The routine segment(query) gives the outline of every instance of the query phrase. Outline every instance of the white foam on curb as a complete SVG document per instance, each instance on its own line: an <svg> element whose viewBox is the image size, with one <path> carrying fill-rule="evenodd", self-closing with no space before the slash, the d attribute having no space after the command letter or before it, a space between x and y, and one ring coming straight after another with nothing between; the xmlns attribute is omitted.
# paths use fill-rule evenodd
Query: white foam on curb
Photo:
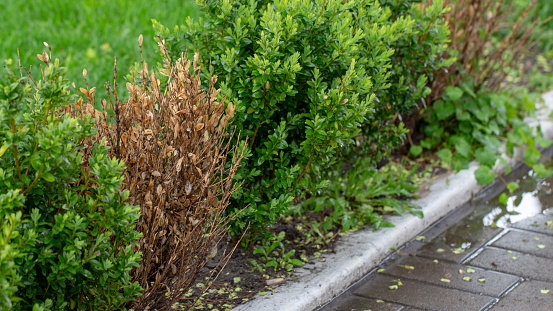
<svg viewBox="0 0 553 311"><path fill-rule="evenodd" d="M302 311L313 310L332 299L366 274L391 253L391 248L403 245L432 224L456 208L469 201L473 195L480 191L484 187L477 184L473 174L479 165L475 162L471 162L468 169L449 176L447 183L445 177L435 181L429 188L429 193L426 197L413 201L422 208L425 218L421 219L409 214L401 216L392 216L385 218L395 224L394 228L384 228L375 232L370 229L361 230L344 236L337 242L335 254L324 255L326 261L307 265L297 270L298 275L297 279L289 281L276 288L278 292L263 296L257 296L252 300L233 309L237 311ZM545 105L536 113L539 117L533 120L528 120L528 124L535 126L540 124L545 138L553 139L553 121L547 117L553 110L553 91L543 94ZM495 170L499 173L505 173L505 167L496 164ZM509 165L514 166L516 160L510 160Z"/></svg>

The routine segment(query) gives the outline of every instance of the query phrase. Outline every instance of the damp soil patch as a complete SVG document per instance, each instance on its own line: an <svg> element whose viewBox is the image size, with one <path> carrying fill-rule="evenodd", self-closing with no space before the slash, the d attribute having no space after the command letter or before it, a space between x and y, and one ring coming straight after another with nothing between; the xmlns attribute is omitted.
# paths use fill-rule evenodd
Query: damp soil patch
<svg viewBox="0 0 553 311"><path fill-rule="evenodd" d="M277 269L266 266L262 254L254 253L255 248L263 245L263 241L258 240L253 247L244 248L238 245L226 265L219 267L215 266L219 258L233 249L236 243L232 241L222 242L218 247L217 254L202 270L196 282L187 294L186 300L179 304L178 309L211 310L230 310L238 305L246 302L256 295L264 296L277 291L276 287L286 282L295 280L298 276L293 269L288 270L279 263ZM325 211L319 213L309 213L301 215L289 216L279 221L268 230L274 236L282 236L281 244L272 251L270 255L278 261L282 260L283 254L295 251L289 258L301 261L303 265L308 265L319 261L324 262L326 253L333 253L336 241L340 239L341 233L337 226L323 233L320 227ZM205 283L211 273L220 275L210 284Z"/></svg>

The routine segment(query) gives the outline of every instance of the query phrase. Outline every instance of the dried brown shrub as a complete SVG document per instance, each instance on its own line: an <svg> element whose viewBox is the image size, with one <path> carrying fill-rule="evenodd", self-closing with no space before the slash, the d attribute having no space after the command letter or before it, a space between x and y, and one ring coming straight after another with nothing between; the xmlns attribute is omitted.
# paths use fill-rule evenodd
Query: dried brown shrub
<svg viewBox="0 0 553 311"><path fill-rule="evenodd" d="M433 79L430 83L431 92L419 106L419 112L403 116L405 127L412 133L424 115L426 106L441 98L446 88L450 86L458 86L467 81L471 82L475 91L485 88L496 91L505 85L505 79L507 75L505 68L512 68L522 60L534 42L529 42L533 32L540 23L537 19L530 21L530 11L536 4L538 0L533 0L529 6L518 16L514 25L510 22L513 18L513 5L515 0L444 0L444 6L451 8L444 17L450 27L450 49L440 56L445 59L456 56L457 60L450 67L441 69L433 75ZM408 140L410 146L414 144L409 133ZM426 4L420 4L424 7L433 1L429 0ZM501 38L500 42L496 42L497 38ZM395 123L400 123L399 118ZM502 37L503 32L507 34Z"/></svg>
<svg viewBox="0 0 553 311"><path fill-rule="evenodd" d="M504 81L507 74L503 69L510 67L520 62L532 44L529 40L539 21L535 19L529 22L529 11L536 5L537 0L533 1L519 17L514 25L508 21L513 19L513 1L497 0L446 0L445 5L452 8L445 17L449 24L451 36L451 48L457 51L456 55L443 54L443 57L457 56L457 61L446 70L441 70L436 74L432 84L432 92L429 97L430 102L440 98L447 86L457 86L465 79L471 80L477 91L483 87L493 90L498 90ZM493 42L498 38L502 39L500 43ZM501 33L508 33L502 38Z"/></svg>
<svg viewBox="0 0 553 311"><path fill-rule="evenodd" d="M212 251L226 234L228 218L223 214L235 189L233 179L244 152L243 146L230 146L226 127L235 112L232 102L225 105L225 100L217 101L218 90L214 89L216 77L211 78L207 94L202 87L200 80L201 65L196 54L192 63L183 55L173 64L161 42L160 48L164 58L164 66L158 72L167 78L163 92L155 71L149 72L148 66L142 58L142 70L137 74L140 82L125 84L131 95L126 102L120 102L117 93L117 84L108 87L109 103L102 99L103 112L94 109L94 89L81 89L88 101L85 105L81 100L75 106L75 113L80 114L87 113L95 115L98 130L97 141L105 137L111 147L110 154L124 160L127 166L124 173L126 189L130 191L131 203L141 205L141 215L137 228L143 235L139 247L143 259L139 267L131 273L144 289L142 298L131 306L136 310L151 309L165 310L177 302L183 302L184 295L193 284L209 258L214 256ZM230 257L232 250L220 256L219 265L224 265ZM225 168L226 158L232 154L232 162ZM216 277L213 269L208 278ZM118 73L114 68L115 82ZM142 49L142 35L139 40Z"/></svg>

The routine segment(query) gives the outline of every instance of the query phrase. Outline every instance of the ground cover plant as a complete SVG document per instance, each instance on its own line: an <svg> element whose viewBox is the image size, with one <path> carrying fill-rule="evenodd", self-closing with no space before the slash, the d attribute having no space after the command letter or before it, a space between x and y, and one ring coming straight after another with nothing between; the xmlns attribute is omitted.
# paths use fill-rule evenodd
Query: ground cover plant
<svg viewBox="0 0 553 311"><path fill-rule="evenodd" d="M389 120L416 107L414 99L426 96L430 90L426 87L429 73L451 62L437 57L447 46L448 30L441 17L445 10L440 0L425 9L406 1L399 1L395 4L375 1L250 1L242 3L226 1L199 1L207 19L198 21L188 19L186 25L170 30L155 22L154 26L174 57L188 47L208 51L203 60L211 63L210 71L205 66L204 79L208 79L210 74L218 75L221 87L236 104L236 116L232 125L250 139L244 164L235 177L245 185L233 197L233 208L248 207L232 225L232 230L240 230L250 223L253 232L261 231L287 211L293 201L305 196L315 196L329 185L331 173L339 169L348 152L356 148L358 153L369 155L374 164L399 144L405 132L401 125L396 126ZM379 216L367 208L365 223L377 222ZM410 210L409 205L402 205L403 209Z"/></svg>
<svg viewBox="0 0 553 311"><path fill-rule="evenodd" d="M68 0L46 0L39 3L28 1L0 1L0 38L0 59L16 59L19 47L23 64L35 68L34 74L38 74L39 63L35 55L45 41L56 48L56 56L64 60L65 67L68 68L67 77L72 82L81 81L80 73L84 67L89 71L88 79L90 84L98 87L97 94L104 99L107 94L102 85L110 80L114 54L118 56L118 67L122 72L129 73L131 66L140 58L133 42L141 33L149 42L154 35L154 31L151 26L151 19L154 18L168 24L178 24L183 16L196 16L200 13L193 1L171 0L160 2L152 6L150 1L142 0L135 1L117 0L74 1ZM155 49L145 49L145 57L154 65L162 59ZM126 91L123 84L120 92Z"/></svg>
<svg viewBox="0 0 553 311"><path fill-rule="evenodd" d="M21 66L14 62L8 63L7 72L0 80L0 221L1 283L0 308L10 310L40 310L93 309L118 310L141 294L141 286L131 277L131 269L137 267L141 254L134 249L140 237L135 227L139 214L139 207L126 203L130 193L121 189L124 163L108 155L108 149L102 141L89 146L89 155L83 156L84 141L96 134L91 117L77 119L64 112L77 96L70 92L70 85L58 59L53 60L50 52L37 55L43 63L40 76L23 75Z"/></svg>
<svg viewBox="0 0 553 311"><path fill-rule="evenodd" d="M130 305L136 310L155 308L165 309L182 300L208 260L216 255L217 247L227 232L229 219L224 213L229 203L229 198L236 189L233 178L244 152L244 146L232 145L226 130L227 124L234 114L234 107L232 103L225 104L225 99L217 101L218 90L214 88L216 77L211 79L205 92L200 81L201 64L197 61L198 53L191 62L184 53L174 62L169 59L164 46L160 44L164 65L158 70L153 70L142 58L139 72L132 72L132 80L125 85L130 94L127 100L120 100L117 90L117 72L114 68L114 86L108 86L109 102L102 100L103 110L96 110L95 88L80 88L86 99L75 104L73 113L85 117L90 114L94 115L98 134L90 140L96 142L103 141L110 149L110 155L126 162L124 186L129 191L132 204L140 205L141 215L136 228L142 235L137 249L143 253L141 265L132 271L132 277L145 289L136 304ZM224 265L232 251L222 249L217 266ZM143 36L139 36L139 44L142 51ZM225 166L229 154L229 165Z"/></svg>

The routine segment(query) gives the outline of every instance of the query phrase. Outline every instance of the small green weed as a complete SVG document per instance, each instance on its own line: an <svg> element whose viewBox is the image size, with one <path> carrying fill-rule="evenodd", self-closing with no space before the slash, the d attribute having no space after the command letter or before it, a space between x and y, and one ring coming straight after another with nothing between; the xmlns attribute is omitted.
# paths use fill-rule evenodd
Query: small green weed
<svg viewBox="0 0 553 311"><path fill-rule="evenodd" d="M467 83L457 87L448 87L442 99L434 102L432 107L428 112L422 129L426 136L418 145L412 145L410 151L413 156L418 156L425 150L438 150L436 155L446 168L457 171L468 168L469 162L474 158L480 163L480 167L475 171L475 177L480 184L489 184L495 180L496 174L493 168L497 161L507 166L507 161L501 155L502 140L506 145L507 155L513 157L515 147L524 147L523 158L517 159L527 164L540 176L551 174L551 170L537 163L541 156L538 147L545 148L551 146L551 141L544 138L539 127L536 132L524 121L524 117L534 115L536 108L536 104L529 94L516 95L509 92L496 93L483 90L475 94L474 87ZM511 172L508 167L507 173Z"/></svg>
<svg viewBox="0 0 553 311"><path fill-rule="evenodd" d="M292 270L296 266L302 266L303 262L298 259L292 258L296 251L295 249L286 252L284 245L282 242L285 237L285 232L281 232L277 235L270 236L269 239L263 239L260 246L256 247L253 253L261 255L262 267L254 259L250 260L254 268L263 273L262 265L265 268L272 267L275 271L278 269L284 269L288 271Z"/></svg>
<svg viewBox="0 0 553 311"><path fill-rule="evenodd" d="M366 224L370 224L376 229L383 227L389 227L394 226L383 219L381 215L393 213L401 215L405 210L422 218L420 207L404 199L416 197L412 193L418 189L418 185L423 181L421 174L417 174L417 165L408 171L403 165L391 162L379 169L374 168L367 159L359 159L342 177L336 172L333 181L322 195L306 200L303 206L304 211L320 212L325 208L329 210L322 223L322 231L325 232L331 229L334 225L338 225L345 231L360 227Z"/></svg>

